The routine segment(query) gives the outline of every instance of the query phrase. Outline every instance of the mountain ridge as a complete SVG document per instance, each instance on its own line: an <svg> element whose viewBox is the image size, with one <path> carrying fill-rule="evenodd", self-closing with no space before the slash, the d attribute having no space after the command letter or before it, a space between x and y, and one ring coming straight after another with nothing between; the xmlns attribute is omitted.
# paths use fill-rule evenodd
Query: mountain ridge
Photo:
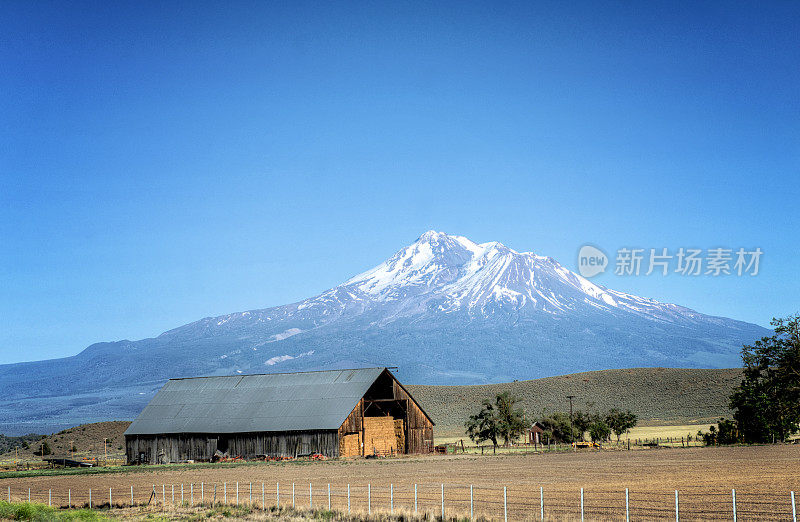
<svg viewBox="0 0 800 522"><path fill-rule="evenodd" d="M429 231L379 265L317 295L291 304L204 318L142 340L95 343L73 357L0 366L0 418L9 423L34 423L70 415L71 424L87 421L86 415L102 412L105 418L132 418L166 378L368 366L400 366L400 379L409 384L475 384L525 379L610 368L647 367L738 367L740 346L767 334L767 329L749 323L705 315L688 308L612 290L589 282L549 257L513 250L497 242L477 244L464 237Z"/></svg>

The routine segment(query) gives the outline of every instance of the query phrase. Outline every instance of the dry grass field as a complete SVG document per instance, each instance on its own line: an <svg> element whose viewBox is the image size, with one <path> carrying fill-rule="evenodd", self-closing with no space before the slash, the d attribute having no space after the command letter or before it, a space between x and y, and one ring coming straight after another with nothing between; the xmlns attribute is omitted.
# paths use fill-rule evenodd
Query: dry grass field
<svg viewBox="0 0 800 522"><path fill-rule="evenodd" d="M72 504L88 504L88 489L92 489L94 506L107 502L110 487L113 501L121 506L130 503L130 489L133 485L135 503L149 502L158 510L163 499L171 508L173 485L176 489L175 504L180 504L182 484L184 503L199 502L201 482L203 500L207 502L216 495L216 502L235 503L237 482L240 503L261 504L262 481L267 507L276 503L276 483L280 483L280 503L291 506L293 483L297 507L309 507L309 483L312 489L314 507L327 507L327 485L331 483L333 509L346 510L348 483L351 491L351 510L366 511L369 486L373 513L389 511L392 486L395 510L413 510L413 484L417 484L418 510L437 514L441 512L441 488L444 483L445 514L462 516L469 513L469 484L474 485L475 512L490 519L503 519L503 486L507 488L509 520L539 518L540 491L543 487L546 518L565 521L580 515L580 488L584 488L584 504L587 520L624 519L625 488L629 488L632 518L647 519L674 517L674 490L679 489L682 520L728 518L732 512L731 488L737 489L739 520L785 519L790 516L789 491L800 491L800 445L761 446L623 451L581 451L549 454L489 456L457 455L313 462L249 463L234 466L202 467L182 466L137 468L110 474L0 479L0 494L5 498L10 487L13 500L26 500L30 487L32 499L66 506L69 492ZM149 499L155 485L156 499Z"/></svg>

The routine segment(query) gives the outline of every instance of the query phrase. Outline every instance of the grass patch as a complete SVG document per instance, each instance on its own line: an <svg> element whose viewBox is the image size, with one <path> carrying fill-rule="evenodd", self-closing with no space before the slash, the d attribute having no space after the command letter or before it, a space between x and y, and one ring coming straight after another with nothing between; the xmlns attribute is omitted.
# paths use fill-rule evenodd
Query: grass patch
<svg viewBox="0 0 800 522"><path fill-rule="evenodd" d="M117 466L82 468L50 468L0 472L0 479L46 476L91 475L98 474L121 473L150 473L175 470L208 469L217 469L256 466L284 466L289 465L300 466L313 464L311 460L289 460L287 461L247 461L211 463L177 464Z"/></svg>
<svg viewBox="0 0 800 522"><path fill-rule="evenodd" d="M0 519L13 520L44 521L84 521L107 520L107 518L101 515L96 512L85 509L68 510L62 511L56 509L42 504L22 502L24 503L11 503L4 501L0 501Z"/></svg>

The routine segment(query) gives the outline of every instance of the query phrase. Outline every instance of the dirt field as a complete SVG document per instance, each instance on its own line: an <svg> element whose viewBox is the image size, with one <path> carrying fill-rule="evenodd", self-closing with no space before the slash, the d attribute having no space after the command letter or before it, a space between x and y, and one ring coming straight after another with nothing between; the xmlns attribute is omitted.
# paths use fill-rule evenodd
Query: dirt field
<svg viewBox="0 0 800 522"><path fill-rule="evenodd" d="M351 493L351 510L367 510L368 483L372 512L390 510L390 484L393 484L395 509L413 510L413 485L417 483L418 510L441 513L441 483L445 488L445 514L469 514L469 484L474 484L475 513L494 519L503 518L503 486L507 487L509 519L539 518L541 486L543 490L546 518L565 519L580 515L580 488L584 487L584 507L588 519L618 519L625 516L625 487L630 489L629 504L632 518L674 517L674 489L680 490L680 508L683 520L728 518L732 512L732 488L736 488L739 520L785 519L790 516L789 490L800 491L800 445L750 447L666 449L596 452L592 451L510 456L436 456L375 460L269 463L250 463L233 467L164 470L154 466L136 472L90 475L0 479L0 495L5 497L10 486L13 500L25 500L30 487L32 499L47 503L48 493L54 505L67 505L69 492L72 505L88 503L88 489L92 488L94 505L108 502L109 487L115 504L129 504L132 485L136 504L147 502L156 486L156 502L172 505L172 484L175 488L175 503L180 503L180 485L184 485L183 502L199 502L201 497L207 502L216 494L216 502L235 503L237 480L240 504L249 502L252 482L252 502L260 505L262 481L266 505L274 505L279 481L281 504L291 504L293 482L297 506L308 507L310 482L315 507L327 507L327 483L331 483L333 509L347 509L347 483Z"/></svg>

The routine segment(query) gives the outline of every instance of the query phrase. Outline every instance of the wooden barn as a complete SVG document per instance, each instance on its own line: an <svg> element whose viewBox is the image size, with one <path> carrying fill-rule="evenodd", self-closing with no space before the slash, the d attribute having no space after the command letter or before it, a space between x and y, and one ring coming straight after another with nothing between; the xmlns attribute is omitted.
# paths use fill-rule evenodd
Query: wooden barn
<svg viewBox="0 0 800 522"><path fill-rule="evenodd" d="M215 454L248 459L270 457L295 457L319 453L327 457L343 457L433 452L433 421L387 368L359 369L273 374L185 378L169 380L125 432L127 460L129 464L146 464L212 460Z"/></svg>

